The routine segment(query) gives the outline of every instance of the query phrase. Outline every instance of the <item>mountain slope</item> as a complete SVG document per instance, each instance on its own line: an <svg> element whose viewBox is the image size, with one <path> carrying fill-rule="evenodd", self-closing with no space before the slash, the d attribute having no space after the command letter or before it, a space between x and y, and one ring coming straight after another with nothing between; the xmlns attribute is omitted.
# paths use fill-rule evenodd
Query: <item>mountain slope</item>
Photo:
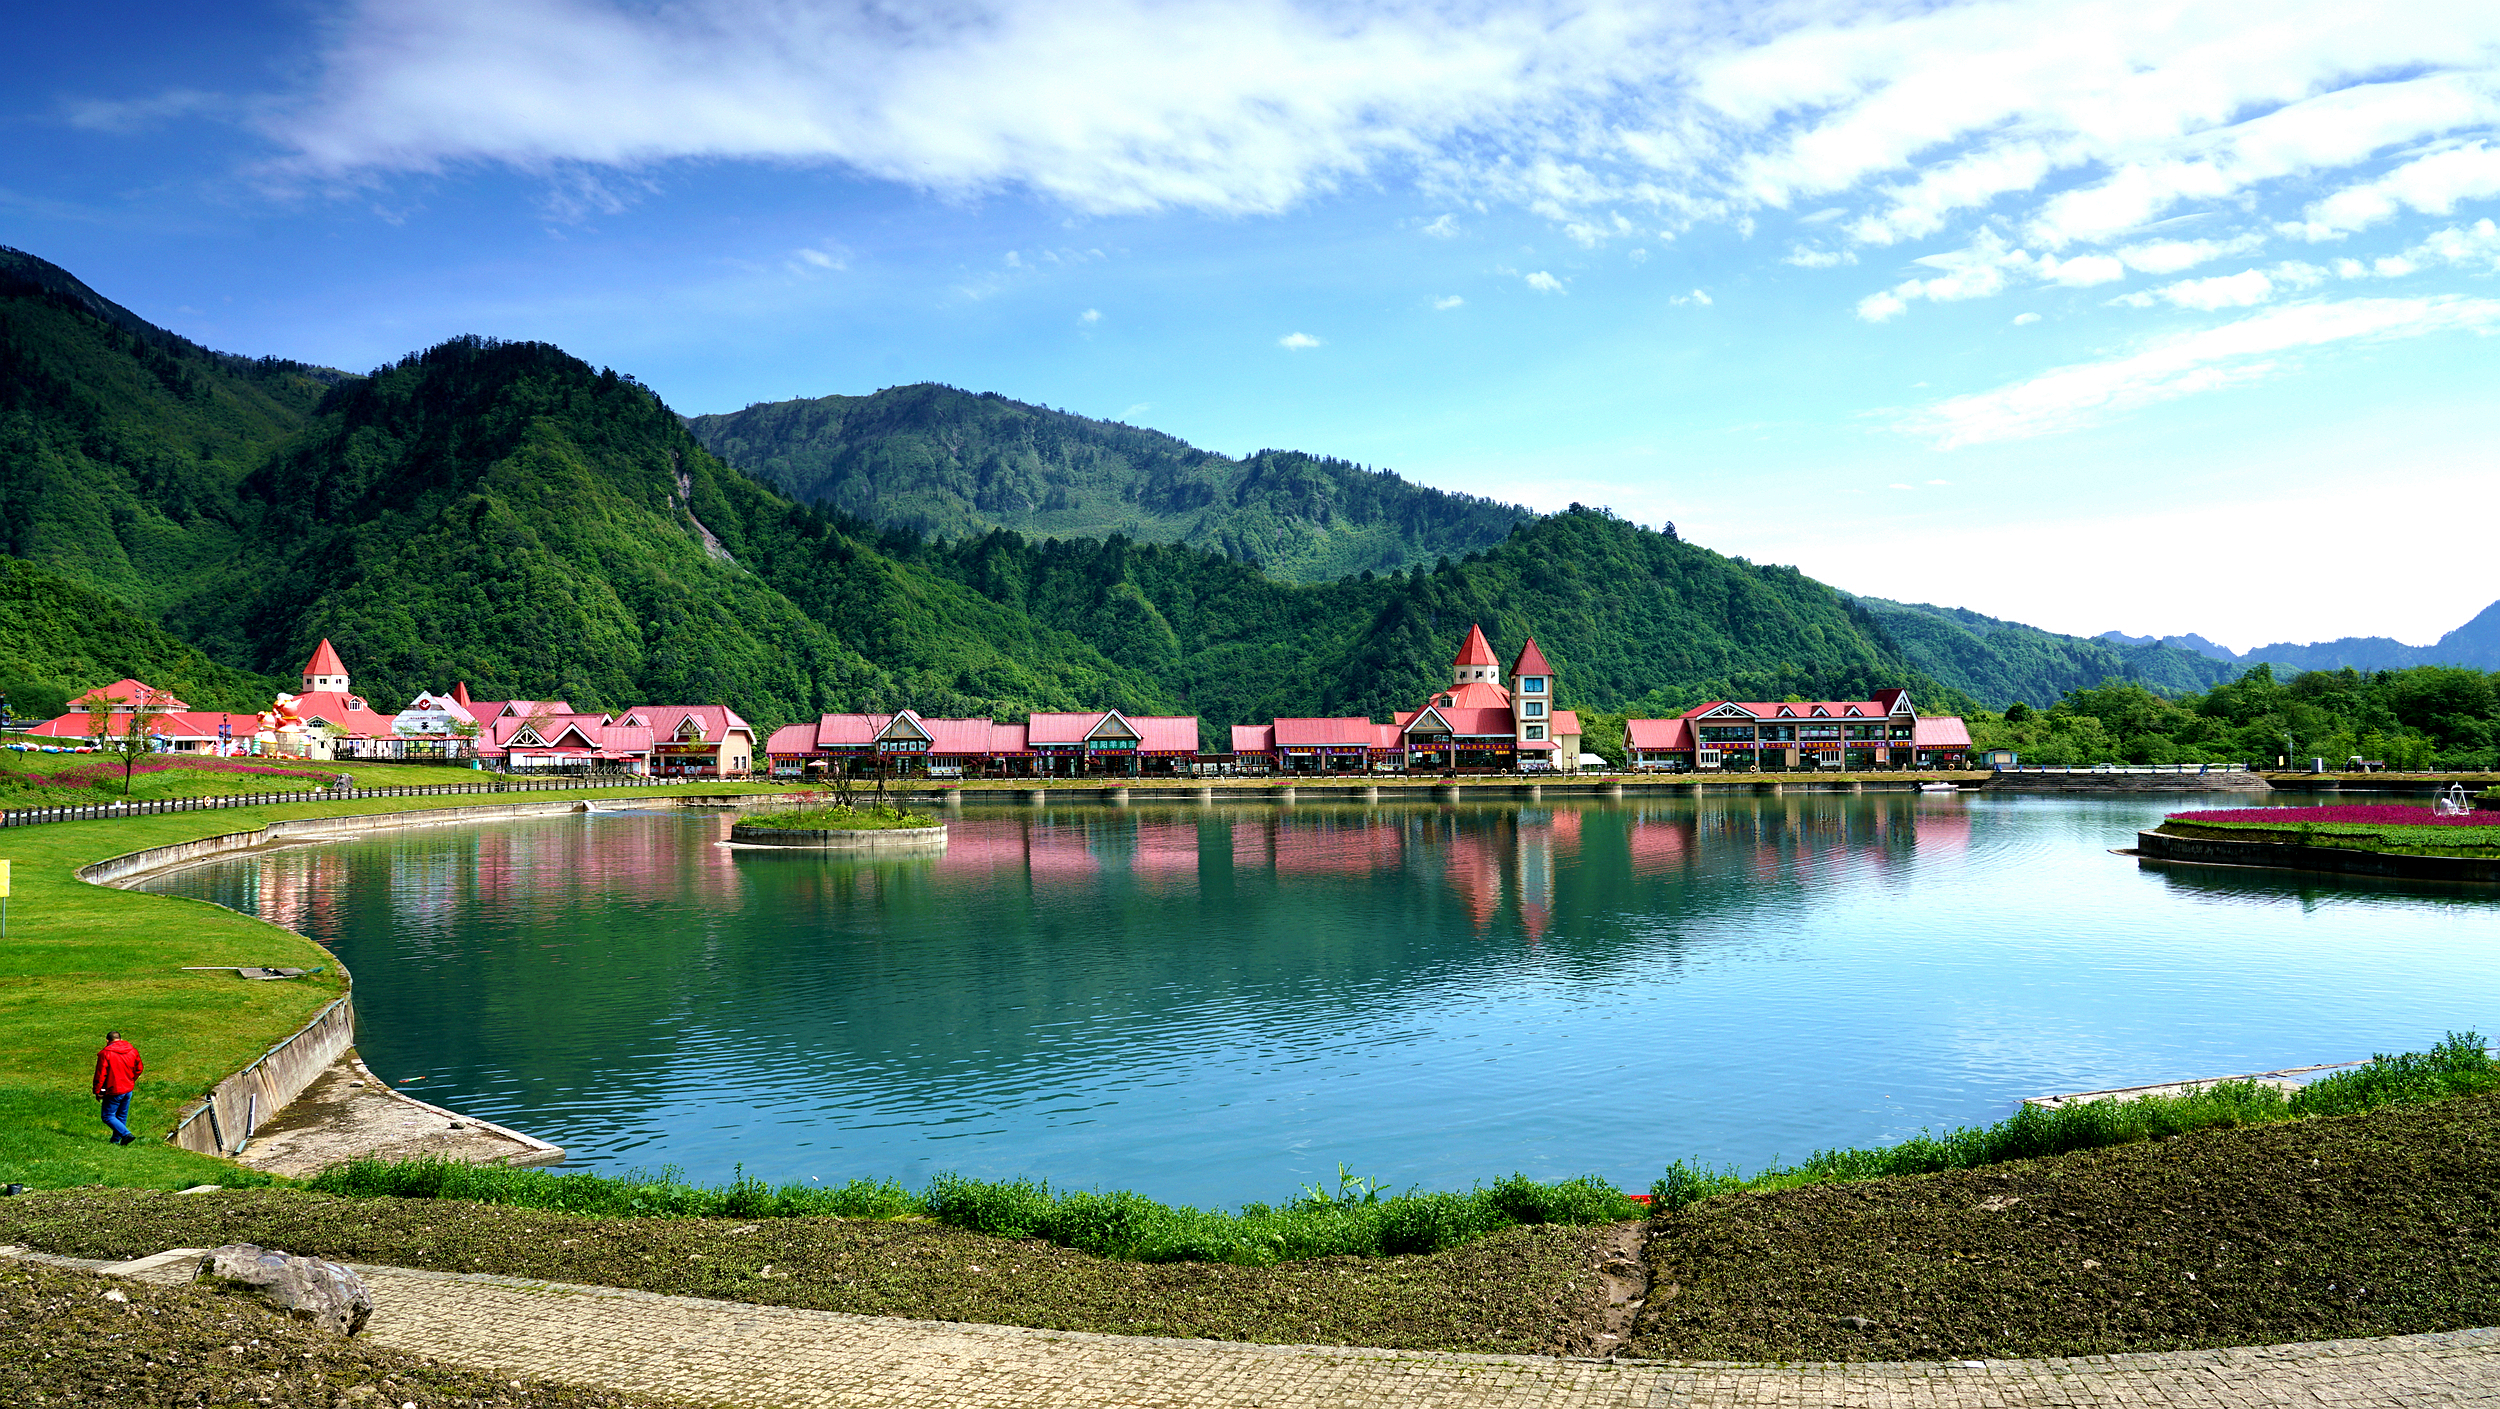
<svg viewBox="0 0 2500 1409"><path fill-rule="evenodd" d="M197 709L248 711L266 708L280 682L221 666L125 604L32 563L0 557L0 689L14 718L41 719L65 713L70 699L100 684L131 676L161 687Z"/></svg>
<svg viewBox="0 0 2500 1409"><path fill-rule="evenodd" d="M237 480L278 442L301 426L339 372L297 363L216 353L145 322L46 261L0 246L0 551L46 564L73 581L157 612L239 550L238 525L227 511Z"/></svg>
<svg viewBox="0 0 2500 1409"><path fill-rule="evenodd" d="M951 539L1002 527L1035 536L1109 538L1190 544L1256 563L1287 581L1323 581L1368 570L1382 572L1490 546L1529 514L1525 509L1412 484L1388 472L1288 451L1263 451L1240 460L1198 449L1166 434L922 383L873 394L760 404L735 413L689 418L696 439L721 458L806 503Z"/></svg>
<svg viewBox="0 0 2500 1409"><path fill-rule="evenodd" d="M2045 709L2070 690L2091 688L2111 680L2134 681L2160 693L2175 695L2206 689L2237 674L2236 668L2190 650L2154 642L2132 644L2067 636L1961 609L1864 598L1911 665L2000 709L2017 700Z"/></svg>

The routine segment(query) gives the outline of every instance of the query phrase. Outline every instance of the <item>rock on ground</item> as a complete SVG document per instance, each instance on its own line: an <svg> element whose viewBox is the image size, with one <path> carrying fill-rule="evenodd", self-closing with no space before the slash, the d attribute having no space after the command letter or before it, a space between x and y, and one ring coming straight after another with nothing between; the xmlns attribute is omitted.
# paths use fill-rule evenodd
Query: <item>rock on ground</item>
<svg viewBox="0 0 2500 1409"><path fill-rule="evenodd" d="M297 1256L248 1244L231 1244L211 1250L200 1263L203 1277L251 1288L279 1310L347 1336L362 1330L374 1307L363 1279L345 1267L317 1258Z"/></svg>

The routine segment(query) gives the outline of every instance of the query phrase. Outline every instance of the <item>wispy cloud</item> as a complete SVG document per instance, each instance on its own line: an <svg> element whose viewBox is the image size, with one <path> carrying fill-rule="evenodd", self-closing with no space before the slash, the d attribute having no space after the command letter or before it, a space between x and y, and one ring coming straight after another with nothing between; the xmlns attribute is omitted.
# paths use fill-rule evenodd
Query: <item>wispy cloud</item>
<svg viewBox="0 0 2500 1409"><path fill-rule="evenodd" d="M1079 315L1079 321L1089 325L1099 323L1104 316L1098 309L1088 308Z"/></svg>
<svg viewBox="0 0 2500 1409"><path fill-rule="evenodd" d="M1455 309L1464 305L1465 301L1462 296L1454 295L1449 295L1432 299L1432 306L1435 310L1444 311Z"/></svg>
<svg viewBox="0 0 2500 1409"><path fill-rule="evenodd" d="M2077 429L2142 408L2205 391L2256 382L2281 373L2306 350L2341 344L2391 341L2456 330L2488 334L2500 329L2500 300L2452 295L2417 299L2358 299L2288 304L2207 329L2155 339L2134 351L2096 361L2060 367L1988 392L1953 397L1901 417L1895 427L1946 448L2033 437Z"/></svg>
<svg viewBox="0 0 2500 1409"><path fill-rule="evenodd" d="M1323 339L1297 331L1284 336L1278 339L1278 346L1293 351L1305 350L1323 346Z"/></svg>
<svg viewBox="0 0 2500 1409"><path fill-rule="evenodd" d="M1524 281L1528 287L1541 293L1552 294L1562 294L1567 292L1565 281L1546 271L1539 270L1525 274Z"/></svg>

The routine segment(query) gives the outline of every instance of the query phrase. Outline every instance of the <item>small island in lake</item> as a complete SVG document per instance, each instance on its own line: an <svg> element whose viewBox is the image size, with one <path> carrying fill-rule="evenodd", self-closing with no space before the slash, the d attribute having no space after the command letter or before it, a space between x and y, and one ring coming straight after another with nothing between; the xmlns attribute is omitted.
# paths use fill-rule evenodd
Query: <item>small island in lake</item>
<svg viewBox="0 0 2500 1409"><path fill-rule="evenodd" d="M732 826L730 841L746 845L848 849L896 849L943 846L947 835L945 824L929 816L881 803L863 807L843 805L774 810L744 817Z"/></svg>

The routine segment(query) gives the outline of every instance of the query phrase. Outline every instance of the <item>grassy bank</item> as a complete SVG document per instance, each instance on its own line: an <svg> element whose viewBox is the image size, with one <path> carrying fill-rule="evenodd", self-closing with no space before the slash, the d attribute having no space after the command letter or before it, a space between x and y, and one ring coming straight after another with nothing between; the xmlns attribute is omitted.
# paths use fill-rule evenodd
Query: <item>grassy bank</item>
<svg viewBox="0 0 2500 1409"><path fill-rule="evenodd" d="M1544 1185L1517 1174L1466 1193L1390 1193L1378 1183L1341 1172L1336 1189L1314 1184L1281 1205L1250 1204L1235 1212L1167 1205L1130 1191L1055 1191L1039 1180L984 1181L943 1174L916 1193L893 1181L856 1180L840 1188L794 1183L775 1189L753 1179L711 1189L673 1180L476 1166L440 1159L358 1160L326 1169L310 1183L315 1191L344 1197L446 1199L609 1217L925 1219L1005 1239L1037 1239L1104 1257L1145 1262L1220 1262L1251 1266L1328 1257L1384 1257L1446 1250L1515 1226L1588 1226L1637 1219L1648 1211L1599 1179L1583 1178Z"/></svg>
<svg viewBox="0 0 2500 1409"><path fill-rule="evenodd" d="M1324 1258L1255 1268L1208 1262L1155 1264L1102 1258L1036 1240L1011 1240L922 1220L878 1221L831 1218L617 1218L446 1200L344 1199L291 1189L180 1195L146 1191L65 1189L0 1200L0 1240L75 1256L106 1257L239 1240L337 1259L466 1272L482 1271L820 1310L1125 1334L1532 1353L1558 1347L1602 1310L1593 1269L1611 1228L1519 1227L1437 1254L1372 1259Z"/></svg>
<svg viewBox="0 0 2500 1409"><path fill-rule="evenodd" d="M2391 854L2485 858L2500 857L2500 826L2488 822L2471 826L2408 826L2353 823L2320 823L2286 826L2278 824L2171 820L2164 822L2157 831L2185 837L2292 845Z"/></svg>
<svg viewBox="0 0 2500 1409"><path fill-rule="evenodd" d="M344 773L364 788L429 786L476 782L491 776L463 768L402 764L327 763L279 758L208 759L185 755L153 755L143 759L129 779L128 801L225 796L248 793L313 793ZM91 805L125 798L121 761L104 754L30 753L0 748L0 808Z"/></svg>
<svg viewBox="0 0 2500 1409"><path fill-rule="evenodd" d="M2337 1116L2500 1091L2500 1065L2486 1052L2480 1034L2451 1032L2427 1053L2381 1054L2359 1067L2329 1075L2290 1094L2252 1081L2224 1082L2185 1094L2096 1101L2057 1108L2025 1106L2002 1122L1918 1137L1882 1148L1821 1150L1802 1162L1743 1176L1731 1171L1713 1171L1677 1162L1653 1188L1653 1207L1666 1212L1724 1195L1945 1172L2165 1139L2197 1131L2269 1124L2316 1116Z"/></svg>
<svg viewBox="0 0 2500 1409"><path fill-rule="evenodd" d="M66 1406L244 1404L280 1409L324 1409L364 1404L379 1409L413 1402L431 1409L507 1409L517 1403L548 1409L665 1409L680 1402L445 1365L424 1357L337 1335L288 1318L252 1297L197 1287L167 1288L119 1282L126 1303L103 1299L104 1284L86 1274L8 1262L0 1265L0 1404Z"/></svg>
<svg viewBox="0 0 2500 1409"><path fill-rule="evenodd" d="M0 855L14 861L6 945L0 945L0 1179L42 1187L93 1183L161 1188L255 1178L228 1163L173 1149L159 1141L183 1107L295 1030L346 989L336 962L317 946L290 931L207 903L90 885L74 878L78 867L130 851L254 829L278 819L387 813L491 803L490 797L457 795L300 803L0 830ZM144 1139L127 1149L109 1146L89 1090L95 1052L106 1029L120 1029L139 1048L149 1067L133 1102L132 1126ZM291 982L245 983L231 973L183 972L185 965L329 966L323 976ZM632 795L629 789L557 794L562 798Z"/></svg>
<svg viewBox="0 0 2500 1409"><path fill-rule="evenodd" d="M1629 1353L1664 1358L1827 1360L1947 1359L2077 1355L2404 1334L2500 1324L2500 1206L2488 1192L2500 1181L2500 1095L2484 1095L2345 1116L2206 1130L2121 1147L1936 1174L1738 1194L1661 1216L1647 1247L1653 1285Z"/></svg>

